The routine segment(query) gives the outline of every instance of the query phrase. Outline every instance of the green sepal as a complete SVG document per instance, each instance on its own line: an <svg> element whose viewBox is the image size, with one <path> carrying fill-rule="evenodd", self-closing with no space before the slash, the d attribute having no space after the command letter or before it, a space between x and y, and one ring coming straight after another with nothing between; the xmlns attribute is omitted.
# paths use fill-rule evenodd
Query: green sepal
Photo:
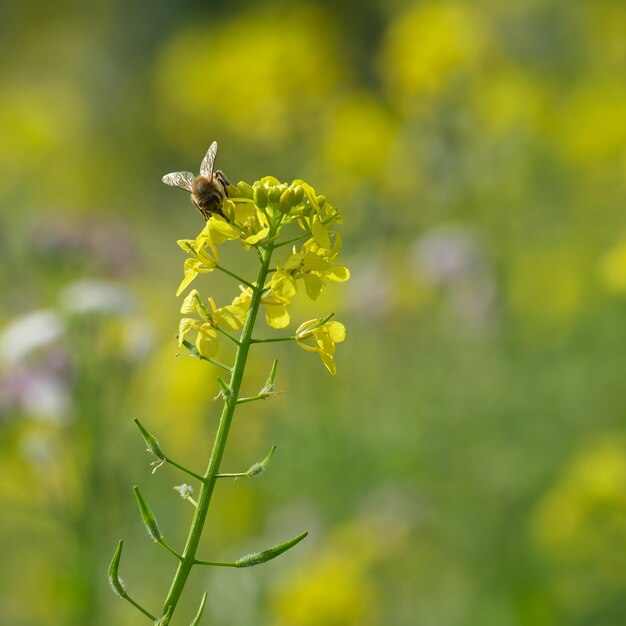
<svg viewBox="0 0 626 626"><path fill-rule="evenodd" d="M133 487L144 524L148 533L155 542L159 542L163 536L158 526L155 516L140 492L137 486Z"/></svg>
<svg viewBox="0 0 626 626"><path fill-rule="evenodd" d="M264 551L250 554L241 558L236 561L236 566L240 568L253 566L272 560L293 547L301 541L308 535L308 531L306 531L296 537L284 543Z"/></svg>
<svg viewBox="0 0 626 626"><path fill-rule="evenodd" d="M148 447L148 451L154 455L160 460L165 461L166 457L160 448L158 441L139 421L138 419L134 418L133 420L140 431Z"/></svg>
<svg viewBox="0 0 626 626"><path fill-rule="evenodd" d="M273 445L270 451L263 461L255 463L245 472L245 475L251 478L260 474L266 471L268 464L276 449L276 445Z"/></svg>
<svg viewBox="0 0 626 626"><path fill-rule="evenodd" d="M199 352L193 343L189 342L190 341L183 339L182 344L188 351L191 355L195 357L200 359L204 358Z"/></svg>
<svg viewBox="0 0 626 626"><path fill-rule="evenodd" d="M200 606L196 615L190 625L191 626L198 626L200 620L202 616L205 606L207 598L207 593L206 591L203 595L200 605Z"/></svg>
<svg viewBox="0 0 626 626"><path fill-rule="evenodd" d="M123 545L123 541L120 540L111 561L108 571L108 578L110 586L115 594L122 598L126 598L127 596L126 590L123 581L119 575L119 567Z"/></svg>

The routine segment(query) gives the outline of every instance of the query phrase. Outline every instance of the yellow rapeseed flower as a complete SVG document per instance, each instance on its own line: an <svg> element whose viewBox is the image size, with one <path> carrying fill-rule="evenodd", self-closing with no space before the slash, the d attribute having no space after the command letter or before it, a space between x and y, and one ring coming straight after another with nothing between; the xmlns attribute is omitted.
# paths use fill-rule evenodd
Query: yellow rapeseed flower
<svg viewBox="0 0 626 626"><path fill-rule="evenodd" d="M273 292L283 297L291 297L295 294L298 280L302 280L308 296L314 300L319 296L326 281L339 282L346 282L350 276L349 270L343 266L334 265L332 261L338 255L341 245L339 237L335 235L335 241L331 244L329 239L329 247L323 247L314 239L310 239L304 244L299 252L295 251L287 257L284 265L277 263L276 271L269 282L269 286Z"/></svg>
<svg viewBox="0 0 626 626"><path fill-rule="evenodd" d="M193 318L182 318L179 325L178 342L181 347L184 341L189 333L193 331L197 332L195 344L198 351L202 356L209 357L215 356L219 349L219 334L211 321L201 322Z"/></svg>
<svg viewBox="0 0 626 626"><path fill-rule="evenodd" d="M336 366L334 362L335 345L345 340L345 326L339 322L335 321L328 321L322 324L320 319L313 319L305 322L298 327L295 335L297 343L305 350L319 353L321 360L332 375L336 374Z"/></svg>
<svg viewBox="0 0 626 626"><path fill-rule="evenodd" d="M214 270L219 261L219 257L217 249L214 243L209 236L208 223L195 240L178 240L177 244L192 257L184 261L184 277L177 290L176 295L179 296L200 273L208 273Z"/></svg>
<svg viewBox="0 0 626 626"><path fill-rule="evenodd" d="M225 327L231 330L236 330L242 327L245 321L250 306L252 295L252 289L240 286L241 293L233 300L231 304L221 308L216 308L214 302L210 300L214 313L213 313L216 323ZM265 307L265 315L267 324L271 327L277 329L285 328L289 324L290 318L287 308L291 304L288 298L284 297L279 294L269 290L262 295L261 302Z"/></svg>

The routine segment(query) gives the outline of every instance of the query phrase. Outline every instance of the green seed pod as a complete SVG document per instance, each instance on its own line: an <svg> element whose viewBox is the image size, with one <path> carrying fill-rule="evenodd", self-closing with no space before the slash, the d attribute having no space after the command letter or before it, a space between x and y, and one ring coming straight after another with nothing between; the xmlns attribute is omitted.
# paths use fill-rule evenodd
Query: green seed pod
<svg viewBox="0 0 626 626"><path fill-rule="evenodd" d="M241 558L236 561L236 566L240 568L253 566L272 560L288 550L304 539L309 533L305 532L284 543L264 551L250 554Z"/></svg>
<svg viewBox="0 0 626 626"><path fill-rule="evenodd" d="M117 547L109 567L108 574L108 579L111 587L115 594L122 598L127 596L125 586L119 574L119 566L123 544L123 540L120 540Z"/></svg>
<svg viewBox="0 0 626 626"><path fill-rule="evenodd" d="M254 194L254 188L245 181L241 181L237 183L237 189L241 197L252 199Z"/></svg>
<svg viewBox="0 0 626 626"><path fill-rule="evenodd" d="M281 211L286 214L292 209L295 203L295 193L293 189L289 187L284 191L280 197L279 204Z"/></svg>
<svg viewBox="0 0 626 626"><path fill-rule="evenodd" d="M255 463L244 473L251 478L265 472L272 456L273 455L277 445L273 445L269 453L263 461Z"/></svg>
<svg viewBox="0 0 626 626"><path fill-rule="evenodd" d="M305 194L304 189L302 185L295 185L297 186L293 187L294 193L294 204L300 204L304 199Z"/></svg>
<svg viewBox="0 0 626 626"><path fill-rule="evenodd" d="M134 489L135 494L142 518L148 533L155 542L159 542L163 536L158 526L155 516L140 492L136 485Z"/></svg>
<svg viewBox="0 0 626 626"><path fill-rule="evenodd" d="M267 190L264 186L259 184L255 184L253 191L253 198L256 205L261 209L265 209L268 204L268 194Z"/></svg>
<svg viewBox="0 0 626 626"><path fill-rule="evenodd" d="M149 451L160 460L165 460L165 456L161 450L157 439L135 418L134 421L141 433L147 446Z"/></svg>

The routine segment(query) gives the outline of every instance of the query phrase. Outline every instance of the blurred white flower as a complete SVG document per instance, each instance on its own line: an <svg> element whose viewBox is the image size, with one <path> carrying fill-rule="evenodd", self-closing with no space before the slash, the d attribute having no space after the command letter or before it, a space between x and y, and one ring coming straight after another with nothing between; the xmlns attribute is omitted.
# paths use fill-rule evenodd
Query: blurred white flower
<svg viewBox="0 0 626 626"><path fill-rule="evenodd" d="M452 312L456 319L468 324L472 330L484 330L490 326L496 294L496 287L490 267L476 235L467 228L457 226L437 228L418 238L411 247L410 254L412 271L417 280L442 290L446 304Z"/></svg>
<svg viewBox="0 0 626 626"><path fill-rule="evenodd" d="M480 269L483 263L482 256L476 239L468 230L458 227L448 227L435 229L418 238L411 247L411 255L412 269L423 280L435 285L447 283Z"/></svg>
<svg viewBox="0 0 626 626"><path fill-rule="evenodd" d="M44 466L52 464L58 457L58 451L50 438L40 433L28 433L21 439L20 446L22 455L26 461L33 465Z"/></svg>
<svg viewBox="0 0 626 626"><path fill-rule="evenodd" d="M85 280L72 283L63 290L58 298L63 309L73 314L104 313L115 313L124 315L133 312L136 308L134 299L128 291L109 282L94 280Z"/></svg>
<svg viewBox="0 0 626 626"><path fill-rule="evenodd" d="M391 274L380 258L372 258L368 256L353 260L352 265L359 268L358 272L353 272L348 287L348 296L347 301L359 315L369 319L377 319L385 316L389 311L393 299L392 294L395 287L391 279Z"/></svg>
<svg viewBox="0 0 626 626"><path fill-rule="evenodd" d="M58 315L53 310L39 310L19 317L7 325L0 335L0 358L7 364L15 364L21 361L30 353L42 347L49 345L59 338L64 333L64 324Z"/></svg>

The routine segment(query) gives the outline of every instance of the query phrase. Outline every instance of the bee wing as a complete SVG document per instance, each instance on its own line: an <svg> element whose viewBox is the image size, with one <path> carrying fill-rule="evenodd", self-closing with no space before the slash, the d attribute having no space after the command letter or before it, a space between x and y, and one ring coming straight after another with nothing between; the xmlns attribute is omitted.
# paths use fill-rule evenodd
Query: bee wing
<svg viewBox="0 0 626 626"><path fill-rule="evenodd" d="M217 143L215 140L210 146L201 164L200 169L200 174L209 178L212 178L213 172L213 168L216 156L217 148Z"/></svg>
<svg viewBox="0 0 626 626"><path fill-rule="evenodd" d="M195 178L193 173L184 171L186 172L178 172L170 173L162 177L162 182L171 186L180 188L189 192L191 192L193 183Z"/></svg>

